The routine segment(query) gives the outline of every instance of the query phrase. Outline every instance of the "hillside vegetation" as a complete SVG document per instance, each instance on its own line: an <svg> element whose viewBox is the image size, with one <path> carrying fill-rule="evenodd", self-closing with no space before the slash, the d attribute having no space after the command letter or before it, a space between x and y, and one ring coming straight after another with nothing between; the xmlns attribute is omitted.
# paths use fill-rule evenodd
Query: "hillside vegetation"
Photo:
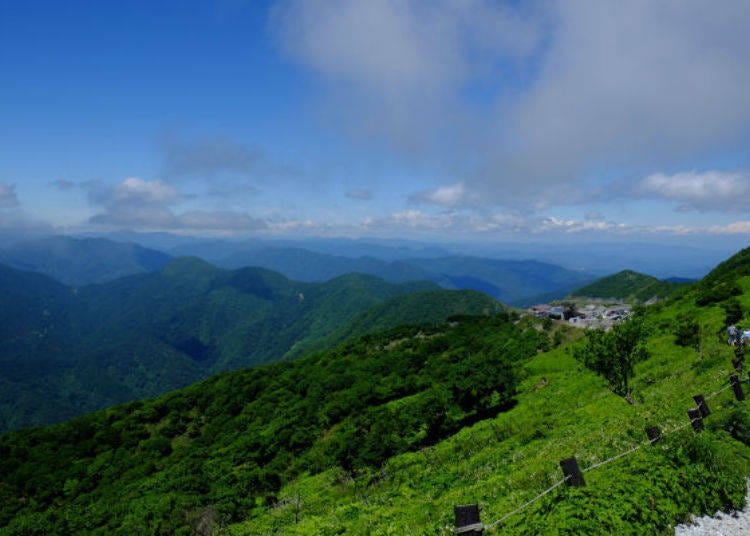
<svg viewBox="0 0 750 536"><path fill-rule="evenodd" d="M121 402L151 396L192 383L217 372L268 363L300 355L294 348L328 348L325 339L344 324L349 334L369 331L368 322L378 321L378 327L421 320L423 308L398 308L381 318L365 317L352 324L352 316L399 294L432 290L415 301L432 312L431 319L442 320L454 314L478 314L496 311L500 306L489 297L470 291L457 292L436 290L436 285L426 282L395 285L371 276L351 274L320 284L295 282L268 270L253 267L227 272L195 258L177 258L158 272L136 275L103 284L72 289L43 276L0 266L0 430L55 422Z"/></svg>
<svg viewBox="0 0 750 536"><path fill-rule="evenodd" d="M548 332L533 318L462 319L444 326L406 327L349 342L333 351L316 353L297 361L225 374L157 399L116 407L50 428L12 432L0 437L1 534L65 532L191 534L211 529L226 534L452 534L453 506L478 502L483 520L501 534L665 534L691 515L742 506L750 473L750 401L736 402L728 385L734 351L723 339L729 314L745 322L750 305L750 249L719 266L702 281L660 303L637 311L635 324L549 349L550 341L582 336L561 326L563 338ZM686 412L695 394L705 394L711 411L700 434L693 433ZM559 461L574 455L584 471L586 487L564 486ZM665 435L653 446L646 441L644 426L658 425ZM616 352L610 359L599 358L599 347Z"/></svg>
<svg viewBox="0 0 750 536"><path fill-rule="evenodd" d="M0 525L8 525L0 533L76 533L90 529L109 534L159 533L165 534L189 533L189 513L209 507L231 522L261 515L278 500L279 487L301 474L323 474L333 467L359 474L374 472L390 457L430 445L472 423L513 407L520 364L547 344L546 336L534 329L517 327L507 315L483 319L462 317L449 326L402 327L379 336L368 336L300 360L220 375L204 382L157 399L116 407L49 428L8 433L0 438Z"/></svg>
<svg viewBox="0 0 750 536"><path fill-rule="evenodd" d="M662 299L670 295L683 285L679 283L660 280L651 276L629 270L625 270L615 274L599 279L572 292L570 297L580 297L602 299L615 299L634 303L645 302L653 298Z"/></svg>

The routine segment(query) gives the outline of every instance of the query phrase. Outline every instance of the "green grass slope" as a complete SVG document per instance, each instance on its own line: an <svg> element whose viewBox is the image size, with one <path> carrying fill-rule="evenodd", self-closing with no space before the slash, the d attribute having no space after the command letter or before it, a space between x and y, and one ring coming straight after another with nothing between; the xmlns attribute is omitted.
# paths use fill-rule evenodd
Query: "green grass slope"
<svg viewBox="0 0 750 536"><path fill-rule="evenodd" d="M601 299L612 299L636 302L644 302L654 298L664 299L683 285L674 282L662 281L654 277L629 270L624 270L615 274L599 279L572 292L570 297L581 297Z"/></svg>
<svg viewBox="0 0 750 536"><path fill-rule="evenodd" d="M230 527L230 534L451 534L452 508L460 504L478 502L485 524L501 519L561 480L560 460L575 455L585 471L586 488L559 487L497 525L492 534L670 534L672 526L695 515L743 505L746 477L750 476L750 402L737 402L727 388L733 353L719 338L724 326L724 310L718 305L695 307L696 290L648 310L645 316L650 335L646 343L652 357L636 365L632 384L634 405L613 393L607 383L574 360L570 346L535 356L524 367L516 406L494 418L484 420L433 446L391 458L377 471L355 474L333 468L323 473L296 479L282 488L276 505L257 518ZM697 436L688 425L686 410L696 405L690 396L701 393L708 396L712 415L706 419L706 430ZM697 323L700 336L696 347L679 346L674 331L686 314ZM645 444L644 426L657 424L666 433L662 441L653 446ZM750 276L735 280L743 292L738 297L746 313L750 307ZM599 463L640 446L637 450L597 468Z"/></svg>

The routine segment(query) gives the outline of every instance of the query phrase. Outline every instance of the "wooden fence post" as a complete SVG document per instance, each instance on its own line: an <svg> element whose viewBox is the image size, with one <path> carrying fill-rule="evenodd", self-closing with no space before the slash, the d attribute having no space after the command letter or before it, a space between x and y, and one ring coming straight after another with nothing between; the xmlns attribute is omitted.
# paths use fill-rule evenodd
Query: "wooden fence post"
<svg viewBox="0 0 750 536"><path fill-rule="evenodd" d="M648 426L644 428L649 441L653 445L661 439L661 429L657 426Z"/></svg>
<svg viewBox="0 0 750 536"><path fill-rule="evenodd" d="M571 457L562 460L559 462L568 486L585 486L585 482L577 461L575 457Z"/></svg>
<svg viewBox="0 0 750 536"><path fill-rule="evenodd" d="M484 526L481 522L478 506L477 504L469 504L467 505L455 506L454 510L456 533L472 536L480 536L484 530Z"/></svg>
<svg viewBox="0 0 750 536"><path fill-rule="evenodd" d="M693 396L693 398L697 405L697 407L700 412L702 417L704 418L710 415L710 411L708 407L705 398L701 393L697 395Z"/></svg>
<svg viewBox="0 0 750 536"><path fill-rule="evenodd" d="M688 417L690 418L691 422L693 428L696 433L703 431L703 423L701 413L699 409L695 408L687 410Z"/></svg>
<svg viewBox="0 0 750 536"><path fill-rule="evenodd" d="M735 374L730 374L729 379L730 377L730 383L734 392L735 397L739 401L744 401L744 393L741 386L740 382L738 378Z"/></svg>

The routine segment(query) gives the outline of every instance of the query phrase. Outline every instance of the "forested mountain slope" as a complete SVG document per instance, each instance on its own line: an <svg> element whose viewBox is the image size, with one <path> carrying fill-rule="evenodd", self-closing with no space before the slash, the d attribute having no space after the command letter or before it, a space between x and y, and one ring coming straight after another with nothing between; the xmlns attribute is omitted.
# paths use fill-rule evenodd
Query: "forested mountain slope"
<svg viewBox="0 0 750 536"><path fill-rule="evenodd" d="M298 345L326 346L320 343L336 329L350 322L355 314L400 294L437 288L431 283L391 284L371 276L351 274L320 284L294 282L279 274L255 267L226 272L196 258L180 258L171 262L158 272L135 275L104 284L71 289L43 276L4 267L0 268L0 335L0 430L54 422L116 403L151 396L181 387L217 372L281 360ZM422 300L441 320L455 313L478 313L498 306L491 298L476 293L446 300L440 297L449 290L427 295ZM412 322L419 320L418 311L406 312L399 319ZM359 333L369 330L365 319L354 327ZM463 303L458 309L450 303Z"/></svg>
<svg viewBox="0 0 750 536"><path fill-rule="evenodd" d="M629 270L624 270L615 274L599 279L572 292L570 297L579 297L622 300L630 302L645 302L653 298L663 299L681 287L681 283L660 280L654 277Z"/></svg>
<svg viewBox="0 0 750 536"><path fill-rule="evenodd" d="M750 402L736 400L728 381L736 351L724 340L727 321L745 322L750 305L750 254L747 249L718 267L702 281L681 290L664 302L636 311L635 319L608 332L588 335L526 317L466 318L442 326L398 328L377 336L370 335L296 361L222 375L157 399L116 407L49 428L11 432L0 437L1 534L21 534L33 531L188 534L211 527L233 534L452 534L453 506L478 502L483 522L502 534L668 534L671 526L695 514L741 506L750 469ZM586 487L566 487L558 462L575 455L584 473ZM686 413L697 394L705 395L710 410L701 433L694 433ZM658 425L664 436L653 446L647 441L644 427Z"/></svg>
<svg viewBox="0 0 750 536"><path fill-rule="evenodd" d="M546 335L530 327L517 326L508 315L484 318L460 317L450 325L403 327L378 336L367 336L299 360L223 374L159 398L111 408L49 428L12 432L0 437L0 525L7 525L0 533L17 534L31 528L40 533L76 533L89 530L110 534L158 533L190 534L190 517L209 507L230 522L261 515L276 502L281 485L301 474L325 474L334 466L359 473L379 466L391 456L428 446L472 423L513 407L520 364L548 344Z"/></svg>

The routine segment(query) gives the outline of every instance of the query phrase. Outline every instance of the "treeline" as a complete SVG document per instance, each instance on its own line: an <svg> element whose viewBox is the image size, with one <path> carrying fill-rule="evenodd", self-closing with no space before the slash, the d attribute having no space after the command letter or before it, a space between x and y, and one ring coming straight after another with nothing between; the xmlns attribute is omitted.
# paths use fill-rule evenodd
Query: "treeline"
<svg viewBox="0 0 750 536"><path fill-rule="evenodd" d="M504 314L489 318L459 318L447 325L401 327L381 335L361 337L332 351L316 353L300 360L220 375L193 386L155 399L111 408L51 427L13 432L0 436L0 525L2 534L37 534L96 532L111 534L157 533L166 534L190 534L190 514L211 506L219 517L231 522L252 517L274 503L280 485L302 473L314 473L336 466L354 474L380 465L390 456L432 444L472 422L512 407L520 363L548 345L548 336Z"/></svg>

